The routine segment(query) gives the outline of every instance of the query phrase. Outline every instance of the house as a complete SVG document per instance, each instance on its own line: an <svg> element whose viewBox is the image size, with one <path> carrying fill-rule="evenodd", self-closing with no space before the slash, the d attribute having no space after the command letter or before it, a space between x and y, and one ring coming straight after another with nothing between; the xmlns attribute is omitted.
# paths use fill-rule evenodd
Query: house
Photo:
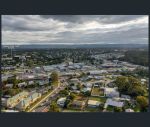
<svg viewBox="0 0 150 127"><path fill-rule="evenodd" d="M74 78L70 80L70 84L78 85L80 83L79 79L75 78Z"/></svg>
<svg viewBox="0 0 150 127"><path fill-rule="evenodd" d="M97 75L107 73L109 73L105 70L96 70L94 71L89 71L90 75Z"/></svg>
<svg viewBox="0 0 150 127"><path fill-rule="evenodd" d="M71 62L68 62L68 65L73 65L73 62L69 61Z"/></svg>
<svg viewBox="0 0 150 127"><path fill-rule="evenodd" d="M33 85L34 83L34 81L30 81L29 80L28 85Z"/></svg>
<svg viewBox="0 0 150 127"><path fill-rule="evenodd" d="M103 79L106 77L104 76L94 76L94 78L98 80Z"/></svg>
<svg viewBox="0 0 150 127"><path fill-rule="evenodd" d="M59 98L57 101L57 104L62 107L64 107L66 101L66 97L61 97L63 98Z"/></svg>
<svg viewBox="0 0 150 127"><path fill-rule="evenodd" d="M73 90L77 90L78 89L77 86L71 86L72 91Z"/></svg>
<svg viewBox="0 0 150 127"><path fill-rule="evenodd" d="M92 75L90 75L85 78L83 79L86 80L90 80L94 78Z"/></svg>
<svg viewBox="0 0 150 127"><path fill-rule="evenodd" d="M20 74L18 74L16 78L16 79L23 80L32 80L36 78L34 74L26 73L27 74L22 73Z"/></svg>
<svg viewBox="0 0 150 127"><path fill-rule="evenodd" d="M78 90L72 90L73 93L75 93L79 94L81 92Z"/></svg>
<svg viewBox="0 0 150 127"><path fill-rule="evenodd" d="M21 100L16 106L17 109L21 110L25 110L29 105L33 103L42 96L41 95L41 94L36 92L32 92L34 93L31 93L28 97Z"/></svg>
<svg viewBox="0 0 150 127"><path fill-rule="evenodd" d="M12 88L13 86L13 84L6 84L5 87L8 88Z"/></svg>
<svg viewBox="0 0 150 127"><path fill-rule="evenodd" d="M29 98L25 98L25 99L20 101L16 106L15 108L21 110L23 110L27 108L31 103L31 98L27 97Z"/></svg>
<svg viewBox="0 0 150 127"><path fill-rule="evenodd" d="M5 98L1 98L1 103L4 107L6 105L7 99Z"/></svg>
<svg viewBox="0 0 150 127"><path fill-rule="evenodd" d="M106 101L105 106L104 104L104 108L107 108L108 105L121 108L124 106L124 103L120 101L118 101L108 98Z"/></svg>
<svg viewBox="0 0 150 127"><path fill-rule="evenodd" d="M52 65L50 66L43 66L43 69L45 72L49 72L54 70L55 68L56 67Z"/></svg>
<svg viewBox="0 0 150 127"><path fill-rule="evenodd" d="M141 84L146 84L144 83L148 80L144 79L141 79Z"/></svg>
<svg viewBox="0 0 150 127"><path fill-rule="evenodd" d="M100 106L100 102L98 101L92 100L88 100L88 107L92 108L99 107Z"/></svg>
<svg viewBox="0 0 150 127"><path fill-rule="evenodd" d="M82 109L85 105L85 101L75 100L74 100L71 105L73 108Z"/></svg>
<svg viewBox="0 0 150 127"><path fill-rule="evenodd" d="M121 98L128 99L130 100L131 98L131 96L127 95L123 95L122 93Z"/></svg>
<svg viewBox="0 0 150 127"><path fill-rule="evenodd" d="M61 71L65 71L66 69L65 65L58 65L57 68Z"/></svg>
<svg viewBox="0 0 150 127"><path fill-rule="evenodd" d="M65 72L61 73L61 76L74 76L76 74L73 72Z"/></svg>
<svg viewBox="0 0 150 127"><path fill-rule="evenodd" d="M80 91L85 92L91 91L91 88L84 88Z"/></svg>
<svg viewBox="0 0 150 127"><path fill-rule="evenodd" d="M77 64L74 64L74 68L79 69L81 68L81 66Z"/></svg>
<svg viewBox="0 0 150 127"><path fill-rule="evenodd" d="M7 107L11 107L11 108L17 105L21 100L29 95L29 93L25 91L22 92L12 97L7 99L6 104Z"/></svg>
<svg viewBox="0 0 150 127"><path fill-rule="evenodd" d="M115 83L111 82L107 83L107 85L110 89L111 88L115 87Z"/></svg>
<svg viewBox="0 0 150 127"><path fill-rule="evenodd" d="M49 83L49 82L48 78L47 80L38 80L37 83L41 86L45 85Z"/></svg>
<svg viewBox="0 0 150 127"><path fill-rule="evenodd" d="M6 67L2 67L2 70L13 70L17 68L13 66L8 66Z"/></svg>
<svg viewBox="0 0 150 127"><path fill-rule="evenodd" d="M82 85L88 88L92 88L93 85L90 83L85 83Z"/></svg>
<svg viewBox="0 0 150 127"><path fill-rule="evenodd" d="M3 73L2 75L2 82L5 81L6 81L10 78L13 78L15 76L11 74L4 75Z"/></svg>
<svg viewBox="0 0 150 127"><path fill-rule="evenodd" d="M2 112L18 112L20 111L14 110L2 110Z"/></svg>
<svg viewBox="0 0 150 127"><path fill-rule="evenodd" d="M134 110L129 108L130 109L125 109L125 112L134 112Z"/></svg>
<svg viewBox="0 0 150 127"><path fill-rule="evenodd" d="M23 83L19 83L18 86L19 87L23 87L27 86L27 83L25 82L21 82Z"/></svg>
<svg viewBox="0 0 150 127"><path fill-rule="evenodd" d="M106 97L119 97L119 92L118 92L116 87L112 88L109 88L105 87L104 89L104 93Z"/></svg>
<svg viewBox="0 0 150 127"><path fill-rule="evenodd" d="M69 68L67 69L74 70L75 68L75 67L71 65L67 67Z"/></svg>
<svg viewBox="0 0 150 127"><path fill-rule="evenodd" d="M35 67L34 70L35 73L40 73L44 72L43 68L41 67Z"/></svg>

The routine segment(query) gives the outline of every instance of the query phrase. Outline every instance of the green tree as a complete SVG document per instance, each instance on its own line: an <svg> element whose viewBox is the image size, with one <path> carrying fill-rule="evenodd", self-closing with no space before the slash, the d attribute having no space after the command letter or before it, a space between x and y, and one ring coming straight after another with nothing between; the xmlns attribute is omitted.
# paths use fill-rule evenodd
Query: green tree
<svg viewBox="0 0 150 127"><path fill-rule="evenodd" d="M70 98L72 101L75 97L74 93L70 93L69 98L70 96Z"/></svg>
<svg viewBox="0 0 150 127"><path fill-rule="evenodd" d="M116 107L114 107L114 111L117 112L122 112L122 108Z"/></svg>
<svg viewBox="0 0 150 127"><path fill-rule="evenodd" d="M143 112L144 110L145 112L146 108L148 108L148 98L147 98L143 96L137 96L136 100L137 102L137 103Z"/></svg>
<svg viewBox="0 0 150 127"><path fill-rule="evenodd" d="M124 76L120 76L119 78L118 76L115 82L117 86L119 91L124 93L125 91L126 93L128 86L129 88L128 79L128 78Z"/></svg>
<svg viewBox="0 0 150 127"><path fill-rule="evenodd" d="M140 82L135 78L131 76L125 77L127 76L121 76L117 78L115 82L117 86L119 91L124 94L128 94L135 97L141 95L145 95L146 89L146 88L142 86Z"/></svg>
<svg viewBox="0 0 150 127"><path fill-rule="evenodd" d="M90 91L87 91L83 93L85 97L86 96L90 96L91 95Z"/></svg>
<svg viewBox="0 0 150 127"><path fill-rule="evenodd" d="M57 72L55 71L51 73L52 85L54 83L58 83L58 82L59 78L58 80L59 77Z"/></svg>
<svg viewBox="0 0 150 127"><path fill-rule="evenodd" d="M62 90L58 93L65 96L67 96L68 95L68 91L66 90Z"/></svg>
<svg viewBox="0 0 150 127"><path fill-rule="evenodd" d="M50 105L50 110L48 111L53 112L59 112L59 108L55 102L53 101Z"/></svg>

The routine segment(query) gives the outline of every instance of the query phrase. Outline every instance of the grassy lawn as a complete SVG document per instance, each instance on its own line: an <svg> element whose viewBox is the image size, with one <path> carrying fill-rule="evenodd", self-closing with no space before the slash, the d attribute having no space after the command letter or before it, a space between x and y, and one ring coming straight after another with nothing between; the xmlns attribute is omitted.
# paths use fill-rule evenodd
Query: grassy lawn
<svg viewBox="0 0 150 127"><path fill-rule="evenodd" d="M99 102L105 103L106 102L106 98L104 97L89 97L90 100L101 101Z"/></svg>
<svg viewBox="0 0 150 127"><path fill-rule="evenodd" d="M87 107L85 110L89 112L98 112L102 111L100 107L97 107L93 108Z"/></svg>
<svg viewBox="0 0 150 127"><path fill-rule="evenodd" d="M63 110L63 111L67 111L70 110L68 111L80 112L82 110L79 108L75 108L71 106L69 107L68 108Z"/></svg>
<svg viewBox="0 0 150 127"><path fill-rule="evenodd" d="M114 111L114 107L112 106L108 106L106 110L112 112Z"/></svg>
<svg viewBox="0 0 150 127"><path fill-rule="evenodd" d="M82 111L74 109L66 109L61 112L89 112L87 111Z"/></svg>
<svg viewBox="0 0 150 127"><path fill-rule="evenodd" d="M104 90L102 89L100 89L100 96L104 96Z"/></svg>

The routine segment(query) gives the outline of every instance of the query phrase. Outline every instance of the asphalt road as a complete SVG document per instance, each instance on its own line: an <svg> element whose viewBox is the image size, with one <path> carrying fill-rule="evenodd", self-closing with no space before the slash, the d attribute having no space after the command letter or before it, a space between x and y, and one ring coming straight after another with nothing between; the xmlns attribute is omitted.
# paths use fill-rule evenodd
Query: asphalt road
<svg viewBox="0 0 150 127"><path fill-rule="evenodd" d="M43 102L52 95L57 93L61 90L61 86L65 85L63 84L65 83L59 83L58 87L57 87L51 92L41 100L35 104L35 105L31 108L26 112L31 112L36 108Z"/></svg>

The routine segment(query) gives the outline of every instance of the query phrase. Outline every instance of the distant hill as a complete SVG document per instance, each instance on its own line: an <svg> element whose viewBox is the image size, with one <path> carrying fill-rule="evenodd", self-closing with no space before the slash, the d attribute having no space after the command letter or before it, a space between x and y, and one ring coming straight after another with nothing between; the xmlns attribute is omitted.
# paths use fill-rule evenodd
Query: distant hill
<svg viewBox="0 0 150 127"><path fill-rule="evenodd" d="M17 50L17 48L22 49L42 49L57 48L148 48L148 44L84 44L86 45L80 44L82 45L20 45L15 47ZM10 45L2 45L2 48L5 48Z"/></svg>

